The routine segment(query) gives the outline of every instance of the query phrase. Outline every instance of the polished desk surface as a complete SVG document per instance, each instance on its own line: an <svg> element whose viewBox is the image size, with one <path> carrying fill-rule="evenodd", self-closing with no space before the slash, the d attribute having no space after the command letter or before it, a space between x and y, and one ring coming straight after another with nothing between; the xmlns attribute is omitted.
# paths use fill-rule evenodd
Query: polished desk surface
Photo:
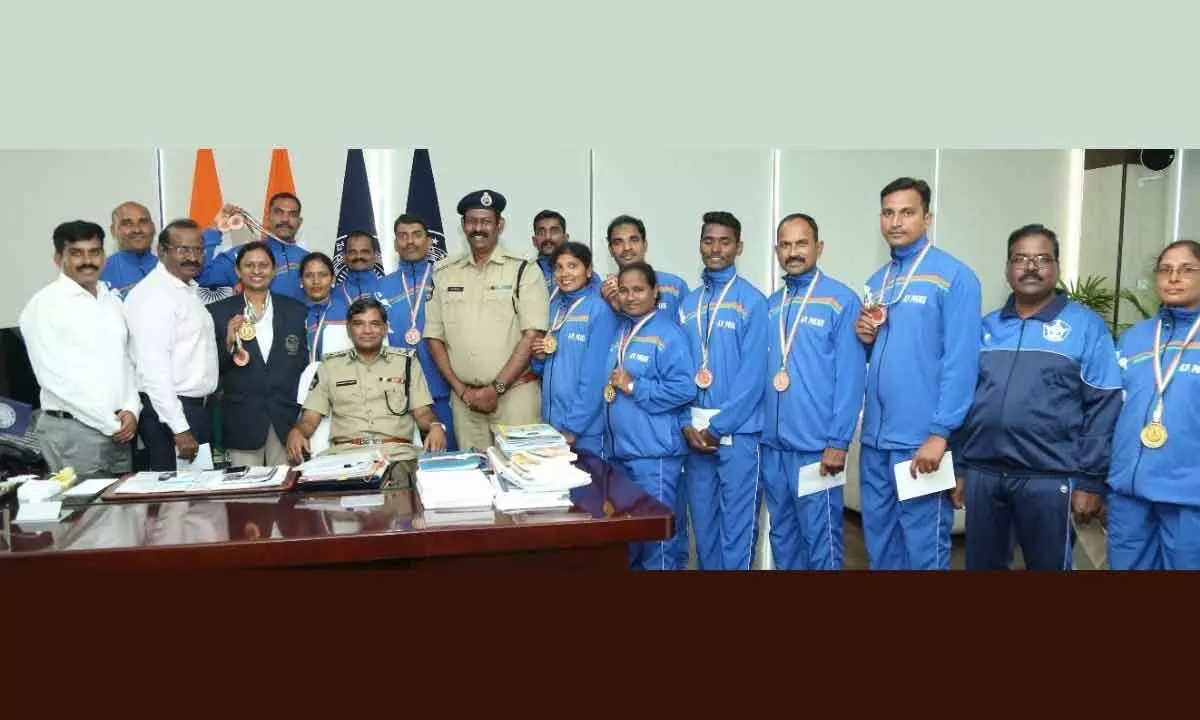
<svg viewBox="0 0 1200 720"><path fill-rule="evenodd" d="M36 563L37 567L169 569L329 566L380 561L612 546L669 538L673 531L672 512L620 474L593 474L592 484L571 491L571 509L508 514L493 510L467 514L423 510L415 490L326 492L318 493L293 492L251 497L202 498L156 502L104 502L99 499L76 508L56 523L30 525L11 522L17 507L0 508L0 570Z"/></svg>

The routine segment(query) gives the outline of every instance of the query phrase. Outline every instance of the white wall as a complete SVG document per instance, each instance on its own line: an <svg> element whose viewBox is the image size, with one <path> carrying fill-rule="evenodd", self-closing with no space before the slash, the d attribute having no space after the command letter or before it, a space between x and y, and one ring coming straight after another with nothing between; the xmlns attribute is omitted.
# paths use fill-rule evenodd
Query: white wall
<svg viewBox="0 0 1200 720"><path fill-rule="evenodd" d="M1028 223L1043 223L1059 235L1060 245L1064 242L1068 223L1069 150L943 150L940 155L938 201L934 221L937 245L972 267L978 275L982 286L982 305L985 313L1002 305L1011 291L1005 278L1007 237L1014 230Z"/></svg>
<svg viewBox="0 0 1200 720"><path fill-rule="evenodd" d="M629 214L641 218L647 227L648 260L653 266L679 275L695 288L702 270L699 247L703 213L720 209L733 213L742 223L743 254L736 263L741 275L765 291L770 285L770 257L773 234L771 222L772 151L765 149L720 151L596 150L594 156L592 185L595 219L593 242L596 269L604 273L615 271L615 265L608 253L605 234L608 222L618 215Z"/></svg>
<svg viewBox="0 0 1200 720"><path fill-rule="evenodd" d="M936 152L932 150L900 151L785 151L780 154L779 187L779 218L794 212L805 212L817 221L820 238L826 245L820 264L824 271L859 292L870 275L890 259L888 247L880 231L880 192L885 185L898 177L909 176L924 179L933 186L936 172ZM781 272L772 257L772 278L776 283Z"/></svg>
<svg viewBox="0 0 1200 720"><path fill-rule="evenodd" d="M0 327L15 326L22 308L35 291L55 278L58 271L53 264L53 230L60 223L80 218L100 223L106 234L106 248L110 253L116 248L110 233L112 209L123 201L132 200L147 204L156 220L159 200L155 149L123 151L74 151L56 150L0 152L0 197L5 205L0 215L0 240L4 262L4 282L0 284Z"/></svg>
<svg viewBox="0 0 1200 720"><path fill-rule="evenodd" d="M637 215L647 222L651 262L696 283L699 273L698 243L702 213L715 209L730 210L742 220L746 248L738 267L767 294L773 290L779 272L772 253L775 201L780 215L800 210L816 216L825 245L824 269L856 289L888 256L878 229L878 194L883 185L902 174L923 177L935 185L934 240L973 266L985 286L985 306L996 306L1008 292L1003 280L1003 243L1009 231L1025 222L1040 221L1065 232L1068 152L1064 150L1002 151L916 150L882 151L780 150L776 170L774 150L598 150L515 147L499 149L431 148L431 155L450 252L464 248L455 207L462 194L484 186L500 190L509 200L504 246L531 256L531 219L537 211L550 207L565 214L572 239L592 244L600 272L613 270L603 236L608 220L622 212ZM7 245L11 280L0 289L9 326L30 294L55 275L48 261L51 228L64 219L85 216L107 225L112 206L131 198L158 208L159 188L155 150L112 152L43 151L0 152L0 187L12 211L0 215L0 236ZM290 148L295 187L304 204L303 240L309 249L333 250L346 149ZM389 222L405 208L413 148L365 149L386 265L393 267ZM216 149L214 153L224 199L262 212L272 148L257 149ZM195 150L170 149L162 153L163 194L167 219L188 214ZM1164 183L1144 184L1135 205L1164 223ZM1108 248L1091 220L1084 225L1083 275L1107 254L1089 248ZM1093 203L1095 178L1089 173L1084 213L1111 212L1111 202ZM1148 218L1140 234L1150 237L1159 231ZM1200 208L1200 170L1197 166L1197 202L1190 207ZM1184 160L1200 163L1200 153L1190 153Z"/></svg>

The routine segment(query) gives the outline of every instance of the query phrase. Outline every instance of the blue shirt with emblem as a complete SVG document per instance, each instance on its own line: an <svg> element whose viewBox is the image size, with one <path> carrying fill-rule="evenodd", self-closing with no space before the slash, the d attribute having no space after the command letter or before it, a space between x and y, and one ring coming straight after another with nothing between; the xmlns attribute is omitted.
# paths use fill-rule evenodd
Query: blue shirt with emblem
<svg viewBox="0 0 1200 720"><path fill-rule="evenodd" d="M1184 341L1198 316L1197 311L1163 306L1156 315L1133 326L1121 337L1117 351L1125 400L1116 428L1108 484L1116 492L1150 501L1200 507L1200 396L1200 337L1195 337L1184 347ZM1159 336L1160 361L1164 378L1174 360L1179 357L1179 365L1164 394L1162 422L1167 432L1167 442L1158 449L1146 448L1140 441L1140 431L1151 420L1157 399L1154 365L1156 331Z"/></svg>
<svg viewBox="0 0 1200 720"><path fill-rule="evenodd" d="M1092 310L1059 292L1041 311L1023 320L1016 312L1014 297L1010 295L1006 305L983 318L978 377L973 403L954 440L956 466L972 466L986 470L1027 476L1074 479L1079 489L1102 493L1109 462L1113 431L1121 406L1121 380L1112 336L1104 320Z"/></svg>
<svg viewBox="0 0 1200 720"><path fill-rule="evenodd" d="M120 251L108 257L100 277L114 291L123 299L127 296L128 292L150 272L158 263L158 257L149 251L140 254L128 251Z"/></svg>

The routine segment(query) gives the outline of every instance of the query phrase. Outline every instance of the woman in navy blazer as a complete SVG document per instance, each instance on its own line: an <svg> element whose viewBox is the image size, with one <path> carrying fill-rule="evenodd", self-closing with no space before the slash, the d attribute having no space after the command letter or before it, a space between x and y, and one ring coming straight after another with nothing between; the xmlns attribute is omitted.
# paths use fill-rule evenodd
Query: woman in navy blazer
<svg viewBox="0 0 1200 720"><path fill-rule="evenodd" d="M222 389L222 439L231 465L265 466L287 465L286 437L299 415L297 396L300 378L309 361L305 326L306 310L305 305L288 296L270 292L270 286L275 274L274 256L264 243L255 241L240 246L235 265L244 293L207 306L214 320Z"/></svg>

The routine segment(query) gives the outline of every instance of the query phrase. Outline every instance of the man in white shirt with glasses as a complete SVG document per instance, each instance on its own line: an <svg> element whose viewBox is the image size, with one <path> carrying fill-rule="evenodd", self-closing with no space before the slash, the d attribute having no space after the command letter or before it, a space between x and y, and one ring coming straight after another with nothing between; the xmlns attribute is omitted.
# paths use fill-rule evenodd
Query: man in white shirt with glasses
<svg viewBox="0 0 1200 720"><path fill-rule="evenodd" d="M204 265L204 245L200 228L193 220L181 219L169 223L158 236L159 264L128 293L124 310L143 409L138 426L138 433L147 448L151 470L175 470L179 459L191 461L196 458L200 445L212 442L212 419L208 399L217 387L219 377L217 351L213 321L199 294L199 285L194 281Z"/></svg>
<svg viewBox="0 0 1200 720"><path fill-rule="evenodd" d="M141 407L136 389L133 367L127 354L127 334L120 297L99 279L105 265L104 230L96 223L79 220L61 223L53 232L54 263L61 270L57 279L37 292L22 310L19 322L33 370L40 386L41 411L36 433L50 473L70 466L80 478L116 475L132 470L132 446Z"/></svg>

